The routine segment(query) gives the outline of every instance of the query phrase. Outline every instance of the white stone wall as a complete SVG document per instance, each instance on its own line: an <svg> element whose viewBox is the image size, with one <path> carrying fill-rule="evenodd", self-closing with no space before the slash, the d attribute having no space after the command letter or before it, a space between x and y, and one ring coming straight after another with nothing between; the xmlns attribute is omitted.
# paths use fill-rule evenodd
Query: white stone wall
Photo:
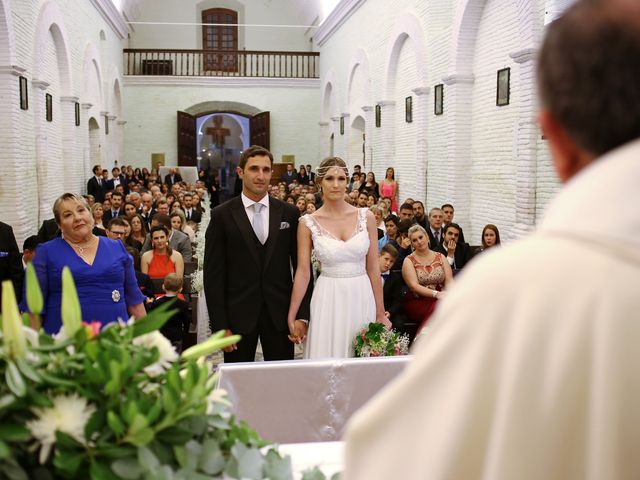
<svg viewBox="0 0 640 480"><path fill-rule="evenodd" d="M376 176L380 178L387 166L395 166L401 198L411 197L425 201L428 208L450 202L456 206L456 220L462 224L469 242L479 244L482 227L489 222L498 224L502 238L508 241L527 232L539 221L546 205L558 188L546 145L535 122L536 101L534 59L550 8L555 16L572 1L566 0L380 0L367 0L359 5L339 28L319 45L321 56L321 155L326 155L331 144L325 139L333 131L335 154L350 157L349 147L337 130L339 116L347 111L352 117L362 94L349 89L355 78L359 85L371 85L371 105L380 104L382 108L382 128L371 127L367 142ZM511 67L511 105L496 107L496 70ZM444 83L444 115L434 116L434 85ZM411 94L413 102L413 124L405 123L405 98ZM367 69L353 70L358 58L367 58Z"/></svg>
<svg viewBox="0 0 640 480"><path fill-rule="evenodd" d="M267 87L190 85L186 82L180 85L166 85L130 84L125 78L124 101L127 122L125 129L125 162L138 166L150 166L151 153L165 153L165 165L177 165L177 111L183 111L195 105L208 101L240 102L256 108L261 111L270 111L271 150L277 162L284 155L296 155L296 164L305 163L317 164L318 154L318 119L320 115L319 89L316 81L309 87Z"/></svg>
<svg viewBox="0 0 640 480"><path fill-rule="evenodd" d="M0 219L13 226L19 246L27 236L36 233L43 219L52 218L51 207L53 199L67 190L83 193L90 171L85 167L88 163L88 113L94 114L102 127L99 112L107 112L112 115L115 108L110 101L114 83L121 75L123 41L112 29L89 1L59 0L1 0L0 15L0 148L2 152L2 175L0 179ZM86 88L90 78L85 67L85 60L92 44L101 46L92 57L102 74L93 88ZM19 108L18 74L28 79L29 110ZM81 127L75 127L74 102L92 103L92 108L81 110ZM53 98L53 122L45 121L45 96L48 92ZM109 142L101 132L99 145L102 151ZM108 168L115 159L115 153L109 158L101 159ZM87 94L95 90L97 94L87 99ZM100 41L99 34L102 30L105 40ZM121 140L115 139L113 145L119 145Z"/></svg>

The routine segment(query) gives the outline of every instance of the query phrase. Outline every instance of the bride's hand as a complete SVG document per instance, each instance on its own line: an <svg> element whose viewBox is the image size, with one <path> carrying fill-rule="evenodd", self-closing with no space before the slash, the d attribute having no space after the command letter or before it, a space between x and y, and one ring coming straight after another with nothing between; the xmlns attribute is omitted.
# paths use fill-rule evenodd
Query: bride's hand
<svg viewBox="0 0 640 480"><path fill-rule="evenodd" d="M381 315L383 316L378 316L377 321L378 323L382 323L387 329L391 329L392 328L392 324L390 320L385 316L387 315Z"/></svg>

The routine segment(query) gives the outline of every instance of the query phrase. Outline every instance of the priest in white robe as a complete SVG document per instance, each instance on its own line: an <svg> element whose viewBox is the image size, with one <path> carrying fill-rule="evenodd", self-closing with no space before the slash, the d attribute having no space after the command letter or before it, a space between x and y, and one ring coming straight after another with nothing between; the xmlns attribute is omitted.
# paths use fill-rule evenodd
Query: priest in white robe
<svg viewBox="0 0 640 480"><path fill-rule="evenodd" d="M484 253L468 267L438 309L418 343L415 356L405 373L353 417L346 436L345 480L614 480L640 480L640 83L636 74L640 59L640 3L635 0L580 0L549 28L540 55L538 70L542 107L540 121L564 187L535 233L513 245Z"/></svg>

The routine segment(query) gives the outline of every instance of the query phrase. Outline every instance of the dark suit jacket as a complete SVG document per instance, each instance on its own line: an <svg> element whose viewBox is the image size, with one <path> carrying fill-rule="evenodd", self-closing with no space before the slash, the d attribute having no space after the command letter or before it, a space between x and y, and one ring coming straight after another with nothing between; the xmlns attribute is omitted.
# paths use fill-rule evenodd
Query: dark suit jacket
<svg viewBox="0 0 640 480"><path fill-rule="evenodd" d="M182 181L182 177L181 177L180 173L176 173L174 176L173 182L170 174L165 175L164 182L166 185L171 186L174 184Z"/></svg>
<svg viewBox="0 0 640 480"><path fill-rule="evenodd" d="M24 274L21 255L11 226L0 221L0 281L11 280L13 284L17 301L19 302L22 297Z"/></svg>
<svg viewBox="0 0 640 480"><path fill-rule="evenodd" d="M404 313L403 302L403 298L405 283L401 273L399 272L390 272L384 283L383 287L384 309L391 314L390 319L394 328L401 329L404 325L406 321L406 317Z"/></svg>
<svg viewBox="0 0 640 480"><path fill-rule="evenodd" d="M460 271L472 257L472 252L468 244L460 241L458 241L455 252L454 251L455 269ZM444 245L441 245L434 250L441 253L446 257L448 252Z"/></svg>
<svg viewBox="0 0 640 480"><path fill-rule="evenodd" d="M262 263L256 237L244 208L241 197L235 197L212 210L210 223L206 233L204 265L204 286L212 331L229 329L234 333L246 334L255 331L263 305L265 304L274 327L281 332L288 332L287 317L293 284L292 276L297 264L297 232L299 213L295 207L272 197L269 198L269 234ZM309 309L312 286L311 280L308 289L299 309L297 318L309 319Z"/></svg>
<svg viewBox="0 0 640 480"><path fill-rule="evenodd" d="M436 242L435 236L433 234L430 226L427 222L427 227L426 225L425 229L428 235L430 244L430 248L431 250L435 250L440 246L441 246L444 239L444 230L443 226L440 230L440 242Z"/></svg>
<svg viewBox="0 0 640 480"><path fill-rule="evenodd" d="M56 222L55 219L48 219L44 220L40 228L37 233L38 243L43 243L53 239L61 235L60 231Z"/></svg>
<svg viewBox="0 0 640 480"><path fill-rule="evenodd" d="M176 297L172 297L162 296L157 299L146 308L150 311L174 299L175 303L169 308L177 310L169 320L161 327L160 332L168 339L173 342L182 341L184 333L188 333L191 320L187 302Z"/></svg>
<svg viewBox="0 0 640 480"><path fill-rule="evenodd" d="M200 223L201 221L201 214L198 210L192 209L192 213L191 218L189 218L187 217L187 221L193 221L197 223ZM187 216L187 214L186 209L185 212L185 216Z"/></svg>
<svg viewBox="0 0 640 480"><path fill-rule="evenodd" d="M116 217L113 214L111 209L107 210L104 210L103 217L103 225L107 228L110 221L111 220ZM118 216L124 216L124 209L122 206L119 210L117 217Z"/></svg>
<svg viewBox="0 0 640 480"><path fill-rule="evenodd" d="M105 181L103 179L103 186L100 186L95 176L92 176L87 183L87 193L95 198L95 201L101 203L104 201L104 197L106 189Z"/></svg>

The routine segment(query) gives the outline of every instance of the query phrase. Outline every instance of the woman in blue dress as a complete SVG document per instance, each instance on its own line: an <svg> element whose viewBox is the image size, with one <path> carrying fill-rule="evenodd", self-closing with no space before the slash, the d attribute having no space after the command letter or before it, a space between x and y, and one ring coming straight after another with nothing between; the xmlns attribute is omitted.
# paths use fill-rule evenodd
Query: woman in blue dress
<svg viewBox="0 0 640 480"><path fill-rule="evenodd" d="M65 193L55 201L53 208L55 219L63 236L39 245L33 262L44 298L43 323L44 330L51 334L57 333L61 326L62 269L65 265L69 267L75 281L82 313L82 319L87 322L98 321L103 325L121 319L125 320L132 316L139 319L145 315L144 303L145 297L138 287L132 260L121 241L95 236L92 231L94 221L88 206L82 197L69 193Z"/></svg>

